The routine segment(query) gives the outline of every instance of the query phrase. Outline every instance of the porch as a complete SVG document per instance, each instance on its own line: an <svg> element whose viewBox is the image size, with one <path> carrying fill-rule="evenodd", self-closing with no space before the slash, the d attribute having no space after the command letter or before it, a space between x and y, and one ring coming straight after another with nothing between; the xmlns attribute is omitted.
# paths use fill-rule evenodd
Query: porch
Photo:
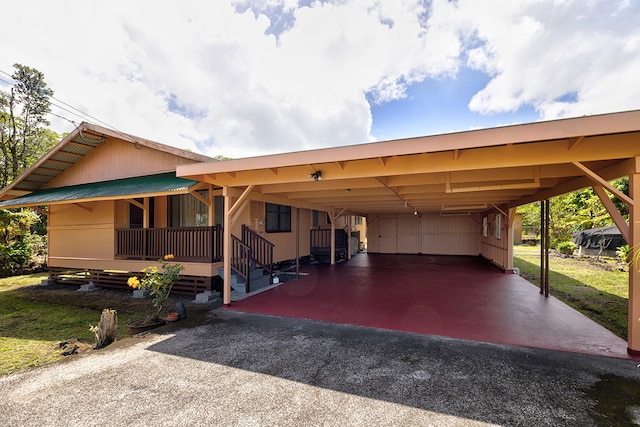
<svg viewBox="0 0 640 427"><path fill-rule="evenodd" d="M545 298L534 285L515 274L506 274L480 257L452 256L362 254L341 265L308 265L301 269L308 275L232 304L226 309L289 317L293 317L479 341L622 358L631 358L627 353L627 342L553 297Z"/></svg>

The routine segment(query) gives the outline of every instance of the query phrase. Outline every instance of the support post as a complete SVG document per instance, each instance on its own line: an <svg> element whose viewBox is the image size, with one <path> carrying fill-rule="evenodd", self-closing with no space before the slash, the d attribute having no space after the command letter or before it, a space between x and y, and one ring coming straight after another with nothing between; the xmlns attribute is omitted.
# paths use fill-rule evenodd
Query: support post
<svg viewBox="0 0 640 427"><path fill-rule="evenodd" d="M144 229L148 229L150 225L150 198L146 196L143 200L144 207L143 210L143 227Z"/></svg>
<svg viewBox="0 0 640 427"><path fill-rule="evenodd" d="M299 236L300 224L300 210L297 206L296 209L296 271L296 281L299 277L300 254L300 240Z"/></svg>
<svg viewBox="0 0 640 427"><path fill-rule="evenodd" d="M540 240L540 293L545 295L545 297L549 297L549 242L550 236L549 231L550 211L550 205L549 200L542 200L540 203L540 219L541 223Z"/></svg>
<svg viewBox="0 0 640 427"><path fill-rule="evenodd" d="M549 263L550 237L550 201L547 199L545 202L546 219L545 222L546 227L545 232L546 233L545 240L545 284L544 282L545 297L549 297L549 270L550 272Z"/></svg>
<svg viewBox="0 0 640 427"><path fill-rule="evenodd" d="M540 281L539 285L540 287L540 294L544 294L544 270L545 272L544 263L545 259L544 255L545 241L546 232L545 231L545 221L546 217L545 208L545 201L541 199L540 204L540 273L539 277Z"/></svg>
<svg viewBox="0 0 640 427"><path fill-rule="evenodd" d="M231 219L231 199L228 186L223 186L224 208L223 246L223 267L224 271L223 284L223 304L227 306L231 304L231 230L232 226Z"/></svg>
<svg viewBox="0 0 640 427"><path fill-rule="evenodd" d="M352 226L351 224L352 220L352 216L347 214L346 218L347 226L347 258L349 261L352 257L351 246L351 234Z"/></svg>
<svg viewBox="0 0 640 427"><path fill-rule="evenodd" d="M629 286L628 309L628 353L635 355L640 355L640 252L640 207L635 203L629 206L629 219L630 235L631 239L627 242L632 250L630 255L632 262L629 267ZM640 201L640 156L635 158L634 169L629 177L629 195L634 202Z"/></svg>
<svg viewBox="0 0 640 427"><path fill-rule="evenodd" d="M336 263L336 252L335 229L335 222L336 218L335 214L332 212L330 213L331 225L331 231L330 240L331 244L330 259L330 265L335 265Z"/></svg>

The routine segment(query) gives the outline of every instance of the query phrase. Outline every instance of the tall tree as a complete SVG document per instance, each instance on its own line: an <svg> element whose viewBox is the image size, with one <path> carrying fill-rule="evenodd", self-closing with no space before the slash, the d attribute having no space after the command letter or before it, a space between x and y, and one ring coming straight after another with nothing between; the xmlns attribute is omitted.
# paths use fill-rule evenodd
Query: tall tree
<svg viewBox="0 0 640 427"><path fill-rule="evenodd" d="M50 110L50 98L54 94L53 90L47 87L43 73L33 68L15 63L12 77L15 83L8 91L0 91L0 149L4 157L0 160L0 187L4 187L23 172L36 160L50 149L58 137L46 128L49 124L46 116Z"/></svg>

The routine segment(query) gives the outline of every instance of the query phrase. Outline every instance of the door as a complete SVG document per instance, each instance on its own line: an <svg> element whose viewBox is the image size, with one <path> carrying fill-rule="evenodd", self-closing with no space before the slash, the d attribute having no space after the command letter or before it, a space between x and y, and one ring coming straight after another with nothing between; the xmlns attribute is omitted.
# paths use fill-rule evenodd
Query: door
<svg viewBox="0 0 640 427"><path fill-rule="evenodd" d="M393 254L397 253L397 219L394 217L383 218L381 217L379 221L379 253L388 253Z"/></svg>

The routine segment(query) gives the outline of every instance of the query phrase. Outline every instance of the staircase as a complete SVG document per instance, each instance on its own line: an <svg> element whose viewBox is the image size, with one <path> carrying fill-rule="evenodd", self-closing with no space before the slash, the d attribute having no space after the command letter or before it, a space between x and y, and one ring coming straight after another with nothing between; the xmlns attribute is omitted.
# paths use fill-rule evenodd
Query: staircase
<svg viewBox="0 0 640 427"><path fill-rule="evenodd" d="M245 225L242 225L242 239L238 239L236 236L232 235L231 250L231 286L236 292L247 293L260 289L271 284L273 269L273 244ZM224 268L220 267L218 270L218 275L224 279Z"/></svg>
<svg viewBox="0 0 640 427"><path fill-rule="evenodd" d="M254 292L258 290L271 285L271 274L265 274L265 270L261 268L254 268L249 269L249 276L250 290L247 290L247 280L237 273L232 268L231 277L231 282L230 284L233 291L243 293ZM218 275L224 279L224 267L218 267Z"/></svg>

